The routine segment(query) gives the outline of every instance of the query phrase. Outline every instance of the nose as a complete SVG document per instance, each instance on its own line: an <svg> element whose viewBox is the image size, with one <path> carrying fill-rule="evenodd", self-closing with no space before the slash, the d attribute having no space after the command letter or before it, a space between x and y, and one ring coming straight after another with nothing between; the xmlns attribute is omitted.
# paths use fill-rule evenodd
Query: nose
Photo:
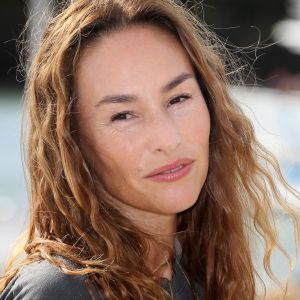
<svg viewBox="0 0 300 300"><path fill-rule="evenodd" d="M148 134L147 138L149 147L153 152L157 152L157 151L161 152L170 153L176 149L181 143L182 139L181 135L178 129L178 126L173 119L169 116L162 113L158 115L158 114L150 120L147 125L148 129Z"/></svg>

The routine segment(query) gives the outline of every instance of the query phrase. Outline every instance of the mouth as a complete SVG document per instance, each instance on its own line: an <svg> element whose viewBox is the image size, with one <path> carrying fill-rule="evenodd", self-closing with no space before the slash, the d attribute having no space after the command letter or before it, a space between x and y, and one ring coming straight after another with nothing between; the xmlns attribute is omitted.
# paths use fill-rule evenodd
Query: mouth
<svg viewBox="0 0 300 300"><path fill-rule="evenodd" d="M192 162L193 164L194 160L188 158L184 158L182 159L177 160L171 164L165 165L154 170L149 174L145 177L156 181L172 181L177 180L183 177L188 174L192 167Z"/></svg>

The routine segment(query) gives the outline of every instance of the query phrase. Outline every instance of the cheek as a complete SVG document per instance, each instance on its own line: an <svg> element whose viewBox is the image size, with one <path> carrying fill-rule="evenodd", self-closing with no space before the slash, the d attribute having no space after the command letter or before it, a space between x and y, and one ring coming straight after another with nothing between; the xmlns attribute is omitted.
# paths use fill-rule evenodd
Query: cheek
<svg viewBox="0 0 300 300"><path fill-rule="evenodd" d="M197 149L202 149L202 152L206 147L207 149L209 144L210 124L210 116L207 108L204 102L189 108L180 119L178 119L179 124L178 125L181 130L181 136L183 137L184 141L192 145Z"/></svg>
<svg viewBox="0 0 300 300"><path fill-rule="evenodd" d="M97 168L98 174L107 190L111 195L125 203L135 206L135 200L136 198L143 199L145 195L143 193L141 188L139 179L143 173L143 169L139 167L142 150L137 140L139 139L134 139L132 135L129 139L128 135L122 137L120 134L117 138L116 134L113 138L109 138L106 142L105 138L100 145L97 145L96 151L100 162ZM99 157L101 153L101 158Z"/></svg>
<svg viewBox="0 0 300 300"><path fill-rule="evenodd" d="M96 154L100 163L99 169L103 169L103 176L110 180L114 181L119 180L129 179L129 178L133 171L138 172L138 160L141 156L141 152L142 152L140 139L137 139L135 134L130 134L124 131L116 132L112 133L110 129L105 133L100 135L95 139L102 142L97 142L95 146Z"/></svg>

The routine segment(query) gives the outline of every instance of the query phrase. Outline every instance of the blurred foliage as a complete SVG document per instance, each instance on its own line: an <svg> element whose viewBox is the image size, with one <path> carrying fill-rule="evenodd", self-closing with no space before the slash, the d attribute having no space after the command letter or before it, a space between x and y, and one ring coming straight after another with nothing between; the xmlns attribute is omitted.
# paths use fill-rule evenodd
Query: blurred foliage
<svg viewBox="0 0 300 300"><path fill-rule="evenodd" d="M196 0L180 0L193 10L202 21L204 19L207 24L220 35L227 44L233 44L239 47L252 47L252 49L259 43L261 46L273 43L270 35L272 27L278 20L283 19L286 15L286 0L206 0L202 1ZM19 35L26 20L28 0L0 0L0 42L1 46L0 53L0 85L12 83L16 83L16 72L17 58L15 40ZM299 57L296 58L285 50L275 46L253 52L249 51L249 57L250 61L255 61L255 68L258 76L264 78L268 75L273 67L278 65L279 68L285 67L292 70L296 73L300 71L300 64ZM61 0L51 0L56 3ZM278 57L283 58L278 60Z"/></svg>
<svg viewBox="0 0 300 300"><path fill-rule="evenodd" d="M0 67L0 86L15 85L17 84L16 76L16 68L18 61L16 50L16 40L21 32L23 28L24 24L26 20L26 10L25 1L17 0L1 0L0 3ZM22 84L18 84L20 86Z"/></svg>
<svg viewBox="0 0 300 300"><path fill-rule="evenodd" d="M181 2L191 8L193 12L221 37L222 40L235 52L243 52L239 54L244 57L253 68L256 74L259 83L268 85L268 79L274 70L283 70L292 74L299 74L300 70L300 56L291 53L286 49L282 47L275 41L271 37L272 28L276 22L288 17L287 10L288 0L212 0L195 1L193 0L181 0Z"/></svg>
<svg viewBox="0 0 300 300"><path fill-rule="evenodd" d="M265 41L269 41L272 27L277 21L284 18L286 13L286 0L228 0L224 1L220 0L206 0L202 1L192 0L181 0L181 2L191 8L194 13L196 13L200 20L203 20L222 37L239 46L248 46L252 43L257 43L258 40Z"/></svg>

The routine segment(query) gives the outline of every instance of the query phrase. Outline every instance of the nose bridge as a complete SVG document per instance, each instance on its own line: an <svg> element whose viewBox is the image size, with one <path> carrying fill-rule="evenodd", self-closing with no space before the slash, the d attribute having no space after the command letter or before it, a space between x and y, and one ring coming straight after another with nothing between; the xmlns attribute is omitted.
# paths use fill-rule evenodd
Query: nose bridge
<svg viewBox="0 0 300 300"><path fill-rule="evenodd" d="M181 141L181 136L176 124L172 118L167 114L161 111L162 112L156 112L149 121L147 125L148 127L148 137L147 135L149 145L154 151L158 150L168 152L173 150L177 148Z"/></svg>

